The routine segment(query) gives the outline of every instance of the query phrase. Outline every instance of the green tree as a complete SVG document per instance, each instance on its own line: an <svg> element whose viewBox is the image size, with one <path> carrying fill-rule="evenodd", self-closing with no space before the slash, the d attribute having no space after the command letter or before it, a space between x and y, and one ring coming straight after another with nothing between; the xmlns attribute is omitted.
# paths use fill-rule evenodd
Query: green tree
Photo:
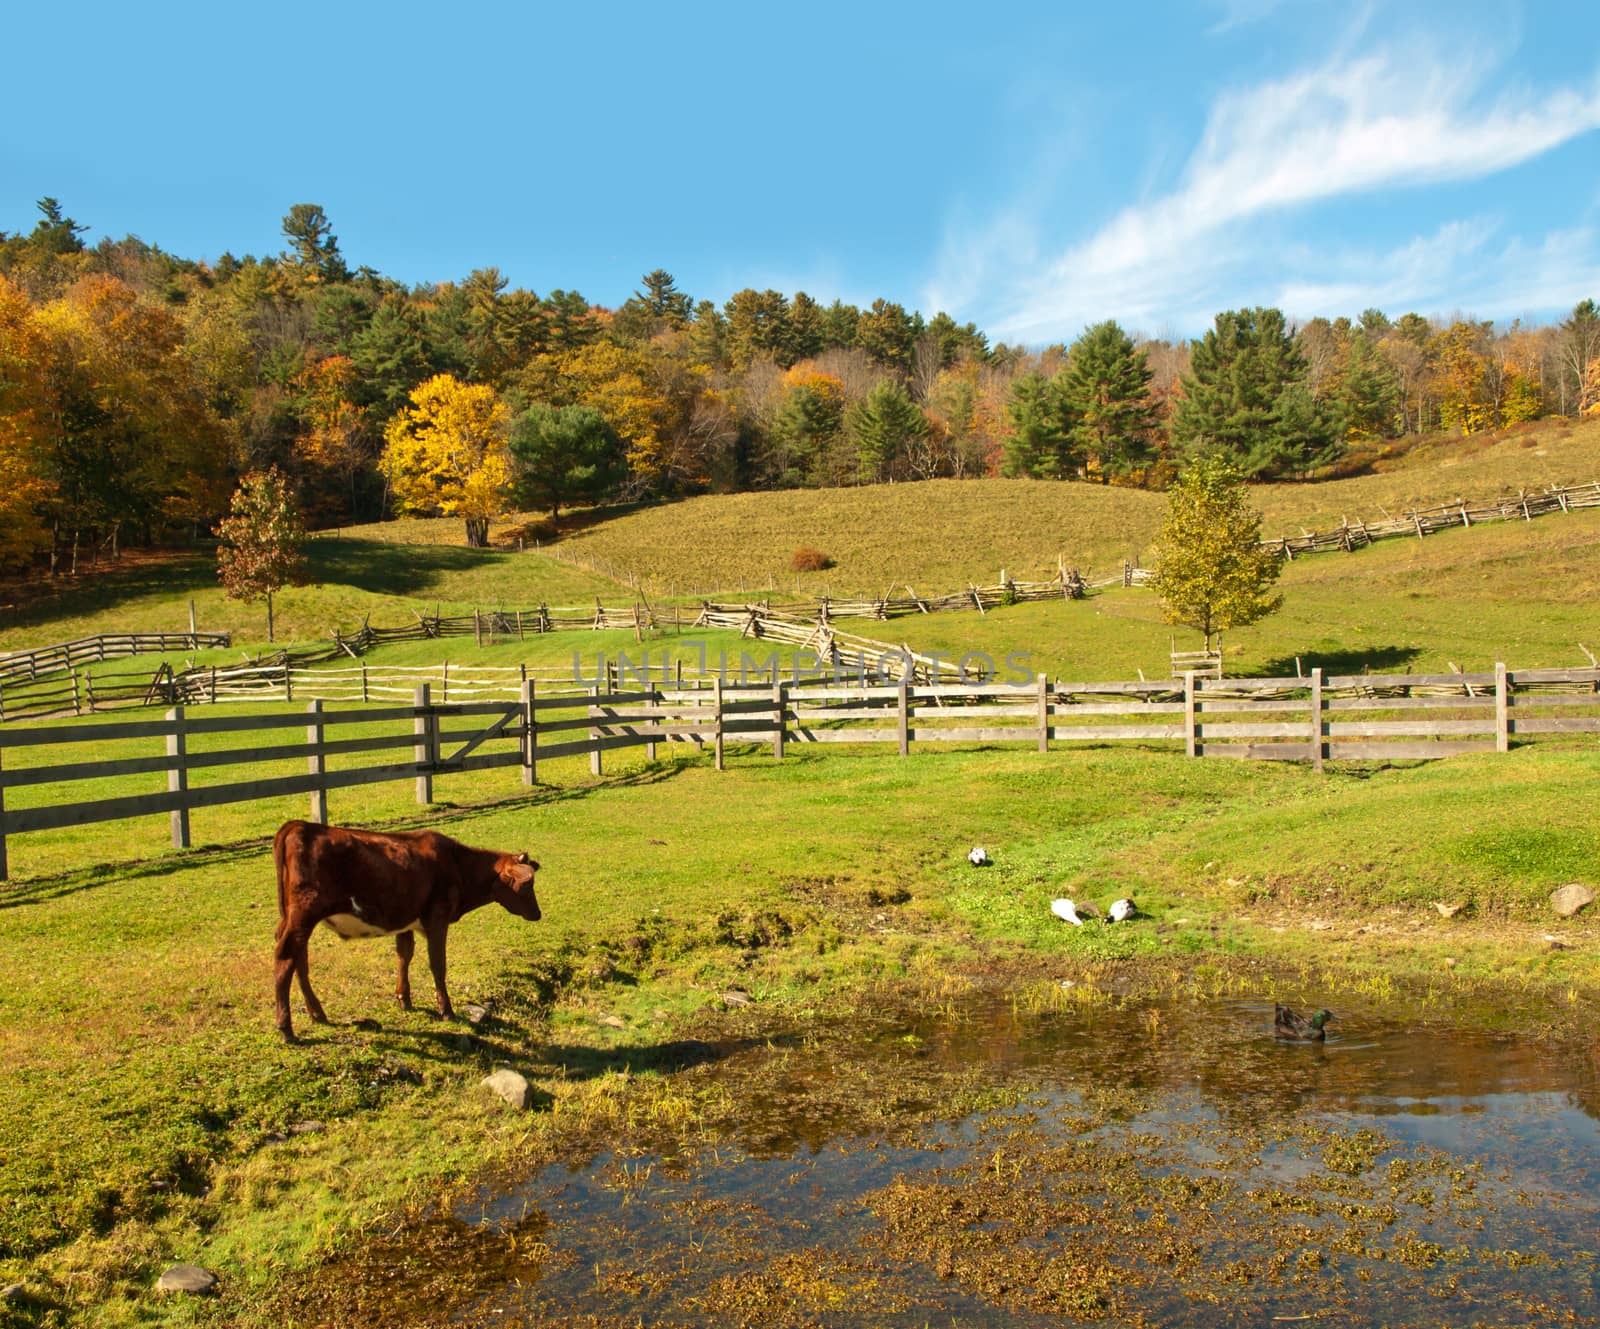
<svg viewBox="0 0 1600 1329"><path fill-rule="evenodd" d="M1072 346L1067 366L1059 379L1059 393L1066 418L1071 421L1068 434L1075 451L1106 484L1113 475L1122 475L1150 458L1157 413L1150 394L1151 373L1145 356L1113 320L1089 327Z"/></svg>
<svg viewBox="0 0 1600 1329"><path fill-rule="evenodd" d="M295 262L313 280L325 282L340 282L348 279L349 273L338 247L337 237L332 233L331 224L323 208L318 204L301 203L293 205L282 221L282 232L290 242Z"/></svg>
<svg viewBox="0 0 1600 1329"><path fill-rule="evenodd" d="M1190 372L1183 378L1183 393L1173 419L1172 436L1179 451L1188 457L1216 451L1230 459L1248 479L1296 476L1339 455L1340 445L1331 413L1320 403L1311 401L1304 389L1305 363L1279 309L1254 308L1218 313L1214 326L1192 348Z"/></svg>
<svg viewBox="0 0 1600 1329"><path fill-rule="evenodd" d="M28 244L39 252L57 256L83 252L84 246L80 235L88 229L65 215L59 201L52 197L45 197L35 204L42 216L28 237Z"/></svg>
<svg viewBox="0 0 1600 1329"><path fill-rule="evenodd" d="M1212 453L1192 461L1168 493L1168 513L1158 539L1157 567L1152 583L1162 602L1164 622L1189 626L1204 634L1207 651L1218 631L1252 623L1278 609L1282 597L1270 592L1283 567L1278 555L1260 545L1261 513L1251 508L1242 477L1226 457Z"/></svg>
<svg viewBox="0 0 1600 1329"><path fill-rule="evenodd" d="M305 579L306 563L303 552L304 528L286 477L275 466L265 470L246 473L232 497L230 515L215 528L221 542L218 552L218 570L227 598L248 602L266 597L268 642L274 641L273 594L285 585L298 584Z"/></svg>
<svg viewBox="0 0 1600 1329"><path fill-rule="evenodd" d="M870 309L860 316L856 331L856 343L882 365L904 374L910 373L914 345L922 329L920 316L913 319L900 304L875 299Z"/></svg>
<svg viewBox="0 0 1600 1329"><path fill-rule="evenodd" d="M553 517L559 515L562 504L595 503L627 477L626 446L598 411L584 406L556 407L537 402L513 419L508 444L512 459L512 492L519 505L528 508L548 508Z"/></svg>
<svg viewBox="0 0 1600 1329"><path fill-rule="evenodd" d="M1054 381L1037 371L1031 371L1012 381L1005 411L1012 429L1004 444L1001 473L1008 478L1055 478L1062 474L1062 461L1068 450L1067 430L1063 428L1061 406Z"/></svg>
<svg viewBox="0 0 1600 1329"><path fill-rule="evenodd" d="M896 461L904 457L910 447L928 432L927 419L897 380L884 379L874 386L865 399L853 406L848 414L848 424L856 443L860 477L865 484L887 479L893 474Z"/></svg>

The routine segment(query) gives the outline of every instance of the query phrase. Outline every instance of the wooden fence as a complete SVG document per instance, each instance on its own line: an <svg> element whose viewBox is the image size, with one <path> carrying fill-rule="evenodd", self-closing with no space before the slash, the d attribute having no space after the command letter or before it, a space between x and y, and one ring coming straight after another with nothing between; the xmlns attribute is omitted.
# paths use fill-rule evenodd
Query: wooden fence
<svg viewBox="0 0 1600 1329"><path fill-rule="evenodd" d="M0 682L24 679L33 680L109 659L143 654L229 646L231 639L229 633L182 633L104 634L34 649L0 654Z"/></svg>
<svg viewBox="0 0 1600 1329"><path fill-rule="evenodd" d="M1538 517L1600 506L1600 480L1584 485L1553 487L1533 493L1524 491L1487 500L1464 500L1411 510L1396 517L1386 517L1378 521L1344 522L1336 528L1260 542L1289 560L1304 554L1336 551L1351 552L1383 538L1421 538L1445 529L1465 528L1496 521L1530 521Z"/></svg>
<svg viewBox="0 0 1600 1329"><path fill-rule="evenodd" d="M535 783L539 762L587 754L592 774L601 775L606 751L642 746L653 761L660 741L708 746L721 770L727 744L769 744L776 759L793 743L895 744L902 756L915 744L1016 742L1044 752L1054 746L1129 742L1179 748L1190 756L1302 761L1428 759L1481 751L1507 751L1513 740L1551 734L1600 734L1600 669L1508 670L1501 664L1493 672L1433 675L1379 675L1213 680L1187 673L1179 687L1164 681L916 683L908 679L885 687L836 681L794 683L777 676L761 682L680 689L651 686L540 696L536 679L523 681L517 700L435 700L429 683L416 686L409 704L364 706L312 700L304 711L196 717L179 705L158 719L0 730L0 880L5 879L7 836L152 814L170 816L174 846L187 847L191 811L222 804L306 793L312 819L327 820L329 790L386 781L414 780L419 803L432 802L434 779L480 769L519 767L525 784ZM166 790L42 803L30 792L18 808L8 793L144 775L165 776ZM247 777L218 784L192 782L192 773L243 768ZM265 764L302 761L304 772L262 774ZM11 754L42 749L51 764L20 763ZM128 741L151 744L155 752L121 755ZM83 761L57 761L79 746L95 754ZM210 748L218 735L241 746ZM345 765L369 753L377 764Z"/></svg>

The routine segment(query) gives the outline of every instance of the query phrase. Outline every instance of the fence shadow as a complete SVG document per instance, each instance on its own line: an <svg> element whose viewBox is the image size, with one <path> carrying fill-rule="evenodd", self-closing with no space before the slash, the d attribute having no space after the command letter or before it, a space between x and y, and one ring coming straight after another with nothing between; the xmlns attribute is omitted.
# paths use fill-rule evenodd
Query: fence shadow
<svg viewBox="0 0 1600 1329"><path fill-rule="evenodd" d="M1380 647L1303 652L1298 656L1277 657L1261 663L1258 676L1269 678L1290 678L1296 675L1297 658L1300 668L1308 673L1319 666L1325 675L1354 675L1366 672L1402 672L1421 652L1416 648L1391 645Z"/></svg>
<svg viewBox="0 0 1600 1329"><path fill-rule="evenodd" d="M9 909L54 901L115 882L156 881L191 870L247 863L270 853L273 837L269 835L175 852L167 857L106 862L87 868L0 883L0 914ZM531 809L588 798L593 794L618 789L651 786L671 779L692 763L686 758L670 758L655 765L606 777L603 783L568 787L540 786L529 792L482 804L457 805L441 800L414 814L367 822L361 828L382 831L457 827L522 808Z"/></svg>

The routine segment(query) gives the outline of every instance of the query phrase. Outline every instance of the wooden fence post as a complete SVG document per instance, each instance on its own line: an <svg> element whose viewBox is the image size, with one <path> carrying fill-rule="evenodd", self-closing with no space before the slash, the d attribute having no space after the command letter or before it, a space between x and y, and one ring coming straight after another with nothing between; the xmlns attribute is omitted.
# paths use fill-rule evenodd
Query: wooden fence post
<svg viewBox="0 0 1600 1329"><path fill-rule="evenodd" d="M185 708L178 706L166 711L166 718L172 726L167 735L167 754L169 758L168 779L168 792L184 795L179 807L173 809L170 814L173 848L185 849L190 848L190 826L187 799L186 739L183 718Z"/></svg>
<svg viewBox="0 0 1600 1329"><path fill-rule="evenodd" d="M1323 671L1320 666L1311 669L1311 689L1310 693L1312 761L1314 770L1319 773L1323 771L1325 754L1324 727Z"/></svg>
<svg viewBox="0 0 1600 1329"><path fill-rule="evenodd" d="M1042 753L1048 751L1050 711L1049 681L1047 675L1040 673L1037 679L1038 709L1038 750Z"/></svg>
<svg viewBox="0 0 1600 1329"><path fill-rule="evenodd" d="M1511 728L1510 715L1510 699L1508 690L1509 676L1504 662L1497 662L1495 668L1495 692L1496 696L1495 719L1495 744L1497 752L1508 752Z"/></svg>
<svg viewBox="0 0 1600 1329"><path fill-rule="evenodd" d="M82 708L80 696L79 679L78 673L75 669L72 673L74 715L82 715Z"/></svg>
<svg viewBox="0 0 1600 1329"><path fill-rule="evenodd" d="M591 726L588 732L590 740L595 744L590 753L590 766L592 775L599 776L603 774L602 750L598 744L602 736L599 726ZM589 712L591 720L599 718L598 698L601 694L601 689L598 685L590 689L591 702Z"/></svg>
<svg viewBox="0 0 1600 1329"><path fill-rule="evenodd" d="M522 781L527 787L536 784L536 752L537 734L535 713L536 686L535 681L524 676L521 686L521 698L524 725L523 744Z"/></svg>
<svg viewBox="0 0 1600 1329"><path fill-rule="evenodd" d="M647 663L644 671L646 686L646 705L658 711L662 704L661 692L649 684L649 668ZM657 758L657 738L652 735L647 740L645 745L647 762L654 762ZM645 728L661 728L662 716L656 715L647 718Z"/></svg>
<svg viewBox="0 0 1600 1329"><path fill-rule="evenodd" d="M480 611L474 607L473 618L474 616L475 645L480 648L482 647L482 625Z"/></svg>
<svg viewBox="0 0 1600 1329"><path fill-rule="evenodd" d="M786 686L781 679L774 684L773 693L774 715L773 754L775 759L782 760L785 754L786 724Z"/></svg>
<svg viewBox="0 0 1600 1329"><path fill-rule="evenodd" d="M1193 669L1184 672L1185 739L1187 756L1194 757L1198 755L1197 714L1198 709L1195 691L1195 675Z"/></svg>
<svg viewBox="0 0 1600 1329"><path fill-rule="evenodd" d="M308 774L319 779L326 775L326 761L323 749L324 727L321 715L323 703L320 699L309 702L307 709L311 718L307 728L307 743L313 750L308 756ZM319 783L310 793L310 821L324 824L328 822L328 802L326 785Z"/></svg>
<svg viewBox="0 0 1600 1329"><path fill-rule="evenodd" d="M365 705L369 700L368 666L364 660L361 664L361 679L362 701Z"/></svg>
<svg viewBox="0 0 1600 1329"><path fill-rule="evenodd" d="M416 802L426 805L433 801L430 751L431 747L430 700L430 684L418 684L414 691L414 732L417 740L414 747L414 759L419 769L416 779Z"/></svg>
<svg viewBox="0 0 1600 1329"><path fill-rule="evenodd" d="M8 868L5 827L4 786L0 782L0 883L8 879ZM3 743L0 743L0 769L3 769Z"/></svg>
<svg viewBox="0 0 1600 1329"><path fill-rule="evenodd" d="M724 768L723 700L723 682L719 673L713 680L714 728L714 769L721 772Z"/></svg>
<svg viewBox="0 0 1600 1329"><path fill-rule="evenodd" d="M910 684L903 679L898 685L897 700L897 710L898 752L901 757L909 755Z"/></svg>

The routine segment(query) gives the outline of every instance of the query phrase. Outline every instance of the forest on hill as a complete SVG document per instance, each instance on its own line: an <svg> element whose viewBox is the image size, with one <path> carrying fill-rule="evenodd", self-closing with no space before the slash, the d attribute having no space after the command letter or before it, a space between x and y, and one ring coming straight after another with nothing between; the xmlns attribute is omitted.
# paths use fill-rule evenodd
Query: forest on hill
<svg viewBox="0 0 1600 1329"><path fill-rule="evenodd" d="M372 520L404 512L460 516L477 543L500 513L718 492L860 485L892 480L1009 476L1163 487L1193 454L1222 450L1252 480L1347 474L1401 436L1447 429L1467 433L1600 409L1600 312L1590 298L1547 327L1366 312L1295 325L1277 308L1223 310L1206 334L1188 343L1135 336L1108 319L1066 345L1029 348L992 343L978 327L880 298L864 309L799 293L741 289L720 305L684 292L659 268L617 309L597 307L575 291L513 289L492 266L453 280L411 287L347 261L322 207L296 203L283 220L284 251L261 257L180 258L133 236L86 245L84 228L48 197L31 232L0 235L0 567L47 559L53 571L86 549L210 534L242 475L275 467L290 479L311 526Z"/></svg>

